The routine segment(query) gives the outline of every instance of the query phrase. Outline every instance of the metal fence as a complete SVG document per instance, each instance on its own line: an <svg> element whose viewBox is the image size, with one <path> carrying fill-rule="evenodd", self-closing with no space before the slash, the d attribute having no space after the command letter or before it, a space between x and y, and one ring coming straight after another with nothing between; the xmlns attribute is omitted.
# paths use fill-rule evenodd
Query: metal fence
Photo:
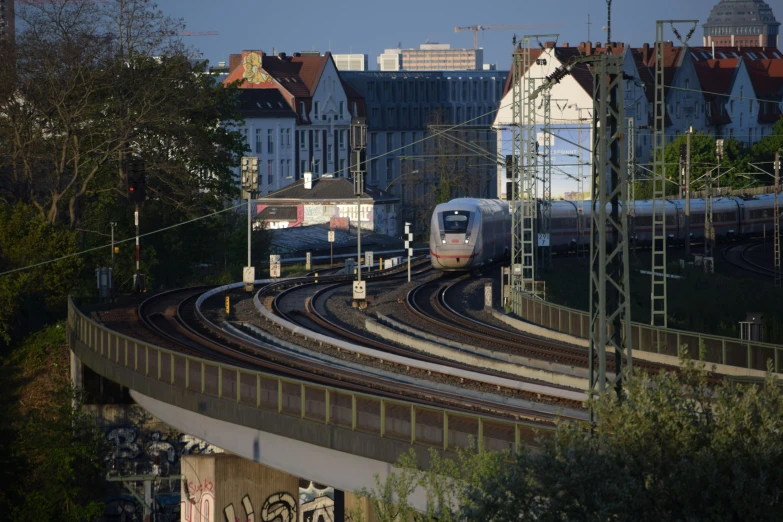
<svg viewBox="0 0 783 522"><path fill-rule="evenodd" d="M781 354L783 346L767 343L743 341L736 339L673 329L668 329L631 322L632 349L642 351L674 356L678 356L680 347L686 346L692 357L710 363L722 364L763 371L767 371L767 362L772 360L774 372L780 372L783 361ZM537 325L584 339L589 339L590 321L588 313L545 302L511 289L511 307L513 312L524 320Z"/></svg>
<svg viewBox="0 0 783 522"><path fill-rule="evenodd" d="M316 422L416 444L446 449L467 448L471 442L488 450L518 450L524 445L535 444L536 432L547 427L533 422L512 422L431 407L333 388L205 360L155 346L110 330L85 316L69 298L68 309L68 326L78 340L97 356L150 378L197 393Z"/></svg>

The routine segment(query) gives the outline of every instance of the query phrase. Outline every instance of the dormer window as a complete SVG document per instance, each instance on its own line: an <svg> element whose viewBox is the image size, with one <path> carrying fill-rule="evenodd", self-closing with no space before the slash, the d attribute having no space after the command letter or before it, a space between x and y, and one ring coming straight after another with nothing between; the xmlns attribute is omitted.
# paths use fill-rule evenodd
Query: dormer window
<svg viewBox="0 0 783 522"><path fill-rule="evenodd" d="M318 119L319 115L319 102L315 102L314 105L314 118L317 119Z"/></svg>
<svg viewBox="0 0 783 522"><path fill-rule="evenodd" d="M305 104L304 102L300 102L301 114L302 117L304 118L306 115L306 111Z"/></svg>

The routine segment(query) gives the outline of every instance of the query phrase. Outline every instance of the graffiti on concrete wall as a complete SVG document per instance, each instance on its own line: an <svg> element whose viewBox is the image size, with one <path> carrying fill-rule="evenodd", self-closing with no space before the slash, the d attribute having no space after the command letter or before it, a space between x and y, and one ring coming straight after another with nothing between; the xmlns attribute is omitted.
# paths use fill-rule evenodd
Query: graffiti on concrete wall
<svg viewBox="0 0 783 522"><path fill-rule="evenodd" d="M246 516L244 520L241 520L236 514L233 504L229 504L224 510L225 522L255 522L255 515L253 506L249 496L245 495L242 500L242 504Z"/></svg>
<svg viewBox="0 0 783 522"><path fill-rule="evenodd" d="M184 482L185 497L181 501L181 520L184 522L212 522L213 518L212 509L214 506L214 484L210 481L206 479L200 482Z"/></svg>
<svg viewBox="0 0 783 522"><path fill-rule="evenodd" d="M106 458L107 464L122 474L137 474L156 473L164 476L180 472L179 462L181 455L211 454L223 452L222 450L196 437L186 434L174 432L150 431L131 426L111 426L106 432L105 438L109 444L110 452Z"/></svg>
<svg viewBox="0 0 783 522"><path fill-rule="evenodd" d="M281 492L269 496L264 503L260 513L261 522L297 522L298 501L292 495L286 492Z"/></svg>

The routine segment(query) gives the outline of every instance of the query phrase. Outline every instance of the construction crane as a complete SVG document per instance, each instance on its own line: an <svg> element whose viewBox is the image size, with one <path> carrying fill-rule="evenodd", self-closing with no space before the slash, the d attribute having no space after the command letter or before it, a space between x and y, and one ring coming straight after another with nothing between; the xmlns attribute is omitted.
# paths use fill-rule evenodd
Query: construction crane
<svg viewBox="0 0 783 522"><path fill-rule="evenodd" d="M529 25L510 25L497 24L493 25L476 25L464 27L455 27L455 32L469 30L473 31L474 45L474 49L478 49L478 32L486 30L506 30L529 29L547 29L562 28L563 24L551 24Z"/></svg>
<svg viewBox="0 0 783 522"><path fill-rule="evenodd" d="M180 36L215 36L220 34L216 31L194 32L186 31L177 34Z"/></svg>

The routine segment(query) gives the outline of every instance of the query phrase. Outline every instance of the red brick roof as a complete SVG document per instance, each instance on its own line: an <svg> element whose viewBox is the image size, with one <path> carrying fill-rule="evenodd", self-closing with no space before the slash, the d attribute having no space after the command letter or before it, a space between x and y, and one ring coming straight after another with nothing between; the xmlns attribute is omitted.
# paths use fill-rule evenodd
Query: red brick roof
<svg viewBox="0 0 783 522"><path fill-rule="evenodd" d="M732 121L727 112L723 108L726 102L726 97L730 92L741 59L733 58L732 59L708 60L694 61L694 68L705 100L710 106L709 120L712 125L726 124Z"/></svg>

